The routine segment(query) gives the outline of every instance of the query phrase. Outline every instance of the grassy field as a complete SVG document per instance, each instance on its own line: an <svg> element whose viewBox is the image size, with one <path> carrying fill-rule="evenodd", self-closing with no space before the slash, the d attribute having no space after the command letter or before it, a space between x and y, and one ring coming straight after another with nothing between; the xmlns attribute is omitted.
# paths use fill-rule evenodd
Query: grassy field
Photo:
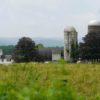
<svg viewBox="0 0 100 100"><path fill-rule="evenodd" d="M59 64L51 64L53 63L46 64L38 63L40 64L30 63L22 63L20 64L2 65L0 65L0 100L100 100L100 64Z"/></svg>

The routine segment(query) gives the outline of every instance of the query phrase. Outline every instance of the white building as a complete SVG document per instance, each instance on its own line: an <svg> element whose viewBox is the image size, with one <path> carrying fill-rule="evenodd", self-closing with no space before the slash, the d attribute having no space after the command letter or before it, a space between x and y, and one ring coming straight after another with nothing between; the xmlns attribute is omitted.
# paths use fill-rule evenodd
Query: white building
<svg viewBox="0 0 100 100"><path fill-rule="evenodd" d="M55 49L53 49L52 52L52 61L59 61L57 60L61 59L61 50L57 48Z"/></svg>
<svg viewBox="0 0 100 100"><path fill-rule="evenodd" d="M4 50L0 49L0 59L3 54L3 51Z"/></svg>

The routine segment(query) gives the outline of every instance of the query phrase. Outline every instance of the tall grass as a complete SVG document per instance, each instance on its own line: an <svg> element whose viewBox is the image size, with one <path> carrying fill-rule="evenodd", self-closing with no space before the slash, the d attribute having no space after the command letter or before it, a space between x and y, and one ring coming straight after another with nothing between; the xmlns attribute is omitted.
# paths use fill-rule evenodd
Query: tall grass
<svg viewBox="0 0 100 100"><path fill-rule="evenodd" d="M100 65L98 64L89 64L91 65L85 64L65 64L65 63L61 61L59 64L55 64L49 63L50 64L34 63L25 63L6 65L0 65L0 100L100 100Z"/></svg>

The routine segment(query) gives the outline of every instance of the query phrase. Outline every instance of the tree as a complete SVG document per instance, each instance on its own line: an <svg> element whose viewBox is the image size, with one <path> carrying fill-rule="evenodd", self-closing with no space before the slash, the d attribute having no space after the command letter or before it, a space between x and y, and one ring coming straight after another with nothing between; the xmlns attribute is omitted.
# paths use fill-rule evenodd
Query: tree
<svg viewBox="0 0 100 100"><path fill-rule="evenodd" d="M14 51L15 47L14 45L2 45L1 47L0 45L0 49L2 49L5 55L12 55Z"/></svg>
<svg viewBox="0 0 100 100"><path fill-rule="evenodd" d="M19 41L15 47L15 52L14 50L13 58L15 62L27 62L36 61L37 59L37 52L35 44L34 40L33 42L32 39L28 37L21 37L23 38L19 39Z"/></svg>
<svg viewBox="0 0 100 100"><path fill-rule="evenodd" d="M72 60L72 62L76 62L78 58L78 43L74 43L72 40L71 49L70 56Z"/></svg>
<svg viewBox="0 0 100 100"><path fill-rule="evenodd" d="M100 59L100 33L88 33L83 39L83 43L80 43L79 54L80 52L80 58L84 60L90 60L95 59L93 60L98 59Z"/></svg>
<svg viewBox="0 0 100 100"><path fill-rule="evenodd" d="M37 48L39 49L44 48L44 45L40 43L41 44L37 44Z"/></svg>

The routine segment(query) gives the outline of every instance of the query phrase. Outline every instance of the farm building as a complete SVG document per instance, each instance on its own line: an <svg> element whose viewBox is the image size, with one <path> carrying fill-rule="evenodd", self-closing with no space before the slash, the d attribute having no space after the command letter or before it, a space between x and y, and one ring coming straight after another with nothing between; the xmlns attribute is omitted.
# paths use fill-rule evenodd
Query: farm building
<svg viewBox="0 0 100 100"><path fill-rule="evenodd" d="M63 48L54 47L52 48L48 47L50 48L43 48L38 50L39 54L44 60L45 61L57 61L62 58L63 58Z"/></svg>

